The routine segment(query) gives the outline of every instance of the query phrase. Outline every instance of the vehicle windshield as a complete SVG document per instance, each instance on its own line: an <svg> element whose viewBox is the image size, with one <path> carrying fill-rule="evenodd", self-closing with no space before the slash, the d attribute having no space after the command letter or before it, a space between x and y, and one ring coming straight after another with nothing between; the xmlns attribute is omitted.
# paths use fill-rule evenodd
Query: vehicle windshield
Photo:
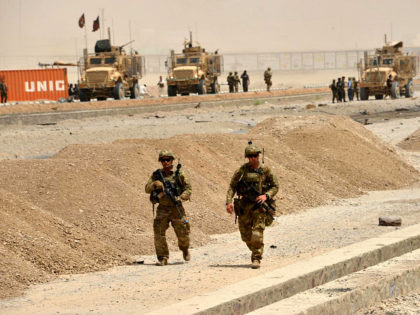
<svg viewBox="0 0 420 315"><path fill-rule="evenodd" d="M382 63L384 65L389 65L393 64L393 59L391 58L387 59L384 59Z"/></svg>
<svg viewBox="0 0 420 315"><path fill-rule="evenodd" d="M115 63L116 59L115 57L107 57L109 58L105 58L104 63L107 64L111 64Z"/></svg>
<svg viewBox="0 0 420 315"><path fill-rule="evenodd" d="M100 58L91 58L90 60L90 64L101 64L101 60L103 59Z"/></svg>
<svg viewBox="0 0 420 315"><path fill-rule="evenodd" d="M189 64L190 63L196 64L199 63L199 58L190 58L189 60Z"/></svg>
<svg viewBox="0 0 420 315"><path fill-rule="evenodd" d="M177 58L177 64L186 64L187 63L187 59L185 58Z"/></svg>

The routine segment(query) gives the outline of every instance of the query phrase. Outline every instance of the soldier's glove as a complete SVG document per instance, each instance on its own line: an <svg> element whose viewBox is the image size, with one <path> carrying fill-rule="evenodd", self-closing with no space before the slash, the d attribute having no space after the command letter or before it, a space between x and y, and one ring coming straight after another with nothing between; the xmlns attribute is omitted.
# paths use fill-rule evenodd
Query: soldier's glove
<svg viewBox="0 0 420 315"><path fill-rule="evenodd" d="M185 196L187 195L181 194L180 197L180 199L184 201L189 200L189 197Z"/></svg>
<svg viewBox="0 0 420 315"><path fill-rule="evenodd" d="M152 183L152 184L154 188L154 189L159 190L163 190L164 188L164 186L162 182L157 180Z"/></svg>

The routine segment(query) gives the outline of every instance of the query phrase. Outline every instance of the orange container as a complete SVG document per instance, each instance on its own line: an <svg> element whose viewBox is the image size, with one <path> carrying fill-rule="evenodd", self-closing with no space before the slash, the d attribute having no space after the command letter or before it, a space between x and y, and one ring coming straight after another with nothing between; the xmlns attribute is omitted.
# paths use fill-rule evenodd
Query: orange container
<svg viewBox="0 0 420 315"><path fill-rule="evenodd" d="M45 100L52 100L56 101L61 98L68 98L68 88L67 69L63 68L59 68L55 69L46 69L24 70L0 70L0 80L4 79L4 81L8 89L8 101L22 101Z"/></svg>

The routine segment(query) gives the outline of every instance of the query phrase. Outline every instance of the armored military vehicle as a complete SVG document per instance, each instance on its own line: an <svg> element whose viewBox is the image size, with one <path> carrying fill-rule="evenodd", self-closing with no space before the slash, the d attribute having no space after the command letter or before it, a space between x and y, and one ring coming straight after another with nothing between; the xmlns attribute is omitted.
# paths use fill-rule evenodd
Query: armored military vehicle
<svg viewBox="0 0 420 315"><path fill-rule="evenodd" d="M192 34L190 31L190 40L184 42L184 48L181 54L175 54L172 49L170 59L166 63L168 70L167 84L168 92L168 96L176 96L177 94L186 95L193 93L203 94L210 93L218 93L220 89L217 79L222 71L222 57L217 51L213 53L208 52L198 43L194 46L192 39Z"/></svg>
<svg viewBox="0 0 420 315"><path fill-rule="evenodd" d="M84 57L84 68L79 86L80 100L82 102L90 101L91 98L96 98L101 101L111 97L117 100L122 99L125 97L138 98L140 93L139 85L138 83L143 74L144 66L144 58L136 53L127 54L123 48L131 42L121 46L112 46L110 39L103 39L96 42L94 54L89 54Z"/></svg>
<svg viewBox="0 0 420 315"><path fill-rule="evenodd" d="M360 82L360 96L361 100L367 100L369 96L374 95L376 99L383 99L387 95L391 95L392 98L398 98L403 95L406 97L412 97L414 92L413 83L413 79L416 75L416 56L404 55L402 50L403 44L401 40L400 42L387 43L380 49L376 49L375 55L369 56L365 52L365 63ZM391 76L392 87L387 87L387 79Z"/></svg>

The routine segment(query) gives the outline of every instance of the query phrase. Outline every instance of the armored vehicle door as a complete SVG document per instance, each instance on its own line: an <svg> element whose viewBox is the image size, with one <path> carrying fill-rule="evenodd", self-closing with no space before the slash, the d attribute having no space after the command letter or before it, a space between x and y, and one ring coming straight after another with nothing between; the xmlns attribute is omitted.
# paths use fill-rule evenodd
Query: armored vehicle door
<svg viewBox="0 0 420 315"><path fill-rule="evenodd" d="M408 78L412 78L416 76L416 58L413 56L404 56L399 58L398 64L399 70L399 76L401 77Z"/></svg>
<svg viewBox="0 0 420 315"><path fill-rule="evenodd" d="M208 68L210 73L213 74L220 75L223 71L223 57L220 55L210 55L208 58Z"/></svg>
<svg viewBox="0 0 420 315"><path fill-rule="evenodd" d="M134 56L130 56L131 64L129 70L129 71L132 76L137 75L139 80L144 74L144 57L142 56L136 55L132 55Z"/></svg>

